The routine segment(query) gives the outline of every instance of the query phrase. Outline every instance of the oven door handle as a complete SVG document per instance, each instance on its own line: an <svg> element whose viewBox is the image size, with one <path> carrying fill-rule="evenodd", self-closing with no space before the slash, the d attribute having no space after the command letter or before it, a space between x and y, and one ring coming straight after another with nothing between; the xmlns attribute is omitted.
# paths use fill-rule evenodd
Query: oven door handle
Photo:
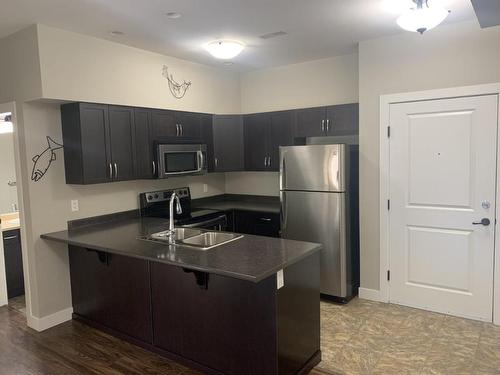
<svg viewBox="0 0 500 375"><path fill-rule="evenodd" d="M207 225L215 224L220 221L226 218L226 215L222 215L212 219L201 222L194 223L192 224L182 225L182 227L190 228L194 228Z"/></svg>

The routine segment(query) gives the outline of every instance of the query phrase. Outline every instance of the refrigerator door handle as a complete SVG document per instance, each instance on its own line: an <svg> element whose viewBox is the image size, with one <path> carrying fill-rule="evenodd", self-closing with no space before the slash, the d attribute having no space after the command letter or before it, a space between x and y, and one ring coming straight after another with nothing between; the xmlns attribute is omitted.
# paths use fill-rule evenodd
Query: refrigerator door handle
<svg viewBox="0 0 500 375"><path fill-rule="evenodd" d="M280 210L280 230L282 233L285 229L286 231L287 219L287 207L286 192L284 191L280 191L280 203L281 201Z"/></svg>
<svg viewBox="0 0 500 375"><path fill-rule="evenodd" d="M286 168L285 159L286 151L282 151L280 154L280 179L279 183L280 187L280 190L284 190L285 189L286 179Z"/></svg>

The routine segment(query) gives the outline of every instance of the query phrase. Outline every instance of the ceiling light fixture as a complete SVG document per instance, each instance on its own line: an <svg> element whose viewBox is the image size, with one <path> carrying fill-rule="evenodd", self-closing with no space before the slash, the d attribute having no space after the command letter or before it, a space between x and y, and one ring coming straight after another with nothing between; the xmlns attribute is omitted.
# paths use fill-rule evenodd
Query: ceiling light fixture
<svg viewBox="0 0 500 375"><path fill-rule="evenodd" d="M166 16L171 19L177 19L182 17L182 14L177 12L170 12L166 13Z"/></svg>
<svg viewBox="0 0 500 375"><path fill-rule="evenodd" d="M215 58L227 60L235 57L241 53L245 47L243 43L237 41L225 40L217 40L209 43L204 46L207 51Z"/></svg>
<svg viewBox="0 0 500 375"><path fill-rule="evenodd" d="M398 25L405 30L415 32L422 34L426 31L434 28L444 21L450 12L447 10L437 5L429 4L429 0L413 0L415 4L414 6L403 13L397 20Z"/></svg>

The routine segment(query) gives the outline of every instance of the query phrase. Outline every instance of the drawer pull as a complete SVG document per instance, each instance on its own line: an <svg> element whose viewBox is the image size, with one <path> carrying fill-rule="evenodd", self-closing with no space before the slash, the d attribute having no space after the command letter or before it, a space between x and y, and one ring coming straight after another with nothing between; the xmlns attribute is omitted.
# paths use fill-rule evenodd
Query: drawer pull
<svg viewBox="0 0 500 375"><path fill-rule="evenodd" d="M269 218L265 218L261 217L260 220L264 221L269 222L273 219Z"/></svg>
<svg viewBox="0 0 500 375"><path fill-rule="evenodd" d="M9 236L7 237L2 238L5 240L11 240L16 239L19 237L17 236Z"/></svg>

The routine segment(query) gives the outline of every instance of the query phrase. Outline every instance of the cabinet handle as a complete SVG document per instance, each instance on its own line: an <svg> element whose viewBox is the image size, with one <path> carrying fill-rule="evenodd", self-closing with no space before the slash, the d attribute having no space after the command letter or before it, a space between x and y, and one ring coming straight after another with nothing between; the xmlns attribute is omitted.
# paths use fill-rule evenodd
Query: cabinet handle
<svg viewBox="0 0 500 375"><path fill-rule="evenodd" d="M116 161L114 164L115 178L116 180L118 177L118 169Z"/></svg>
<svg viewBox="0 0 500 375"><path fill-rule="evenodd" d="M156 168L155 161L152 161L152 168L153 176L156 175Z"/></svg>
<svg viewBox="0 0 500 375"><path fill-rule="evenodd" d="M329 125L330 121L328 118L326 121L326 130L328 133L329 129Z"/></svg>
<svg viewBox="0 0 500 375"><path fill-rule="evenodd" d="M176 124L176 136L179 136L179 124Z"/></svg>
<svg viewBox="0 0 500 375"><path fill-rule="evenodd" d="M214 159L215 165L215 167L218 167L219 161L218 163L218 158L216 158Z"/></svg>
<svg viewBox="0 0 500 375"><path fill-rule="evenodd" d="M17 236L7 236L9 237L4 237L3 240L11 240L16 239L19 237Z"/></svg>
<svg viewBox="0 0 500 375"><path fill-rule="evenodd" d="M267 155L264 159L264 165L266 168L267 164Z"/></svg>
<svg viewBox="0 0 500 375"><path fill-rule="evenodd" d="M268 165L266 166L270 167L271 165L271 156L268 156Z"/></svg>
<svg viewBox="0 0 500 375"><path fill-rule="evenodd" d="M325 129L325 120L323 119L321 123L321 129L324 133Z"/></svg>
<svg viewBox="0 0 500 375"><path fill-rule="evenodd" d="M183 136L183 125L181 124L179 125L180 129L180 135Z"/></svg>
<svg viewBox="0 0 500 375"><path fill-rule="evenodd" d="M112 179L113 179L113 174L112 165L113 164L109 163L109 178Z"/></svg>
<svg viewBox="0 0 500 375"><path fill-rule="evenodd" d="M263 221L269 222L273 219L269 218L266 218L262 217L259 219Z"/></svg>

